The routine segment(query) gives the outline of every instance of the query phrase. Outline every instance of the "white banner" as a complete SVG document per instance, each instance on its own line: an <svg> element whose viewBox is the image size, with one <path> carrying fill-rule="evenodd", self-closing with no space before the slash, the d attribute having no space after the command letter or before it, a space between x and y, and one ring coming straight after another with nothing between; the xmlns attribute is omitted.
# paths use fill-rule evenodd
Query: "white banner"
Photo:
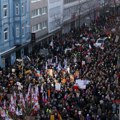
<svg viewBox="0 0 120 120"><path fill-rule="evenodd" d="M77 79L76 82L77 85L78 83L79 88L84 89L86 89L86 85L89 84L90 81L89 80L85 80Z"/></svg>

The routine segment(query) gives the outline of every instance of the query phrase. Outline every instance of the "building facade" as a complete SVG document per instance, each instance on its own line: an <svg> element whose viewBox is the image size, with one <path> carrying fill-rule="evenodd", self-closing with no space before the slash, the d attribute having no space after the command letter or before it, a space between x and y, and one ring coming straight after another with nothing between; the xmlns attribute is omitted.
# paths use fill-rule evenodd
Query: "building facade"
<svg viewBox="0 0 120 120"><path fill-rule="evenodd" d="M38 40L42 38L44 36L48 34L48 0L29 0L31 1L30 4L30 9L31 23L31 33L35 33L35 37L37 41Z"/></svg>
<svg viewBox="0 0 120 120"><path fill-rule="evenodd" d="M35 33L35 37L37 41L42 41L44 37L48 39L52 39L54 37L50 37L55 35L59 36L61 32L64 33L69 32L72 28L76 28L83 24L84 23L90 24L90 21L94 19L95 15L94 16L95 9L96 3L97 5L97 0L31 0L30 10L31 12L31 33Z"/></svg>
<svg viewBox="0 0 120 120"><path fill-rule="evenodd" d="M46 40L41 39L44 35L46 39L50 39L54 38L54 34L56 36L57 35L58 37L61 33L65 33L68 32L73 28L79 27L81 25L85 22L85 23L90 24L91 19L94 19L94 11L93 11L96 5L96 1L98 0L31 0L31 8L30 6L31 12L31 33L35 33L35 37L37 41L41 41L41 42ZM91 15L92 13L92 17Z"/></svg>
<svg viewBox="0 0 120 120"><path fill-rule="evenodd" d="M48 0L48 32L51 33L57 30L61 27L62 23L63 11L63 0Z"/></svg>
<svg viewBox="0 0 120 120"><path fill-rule="evenodd" d="M30 11L29 0L0 0L0 65L1 67L5 67L5 66L13 64L15 62L16 58L21 58L25 53L29 52L28 49L25 48L26 46L30 41Z"/></svg>
<svg viewBox="0 0 120 120"><path fill-rule="evenodd" d="M63 25L64 23L63 27L64 25L63 29L63 33L69 32L70 30L78 27L82 25L83 23L90 24L90 21L94 19L94 12L93 12L95 9L96 4L96 0L64 0L63 5Z"/></svg>

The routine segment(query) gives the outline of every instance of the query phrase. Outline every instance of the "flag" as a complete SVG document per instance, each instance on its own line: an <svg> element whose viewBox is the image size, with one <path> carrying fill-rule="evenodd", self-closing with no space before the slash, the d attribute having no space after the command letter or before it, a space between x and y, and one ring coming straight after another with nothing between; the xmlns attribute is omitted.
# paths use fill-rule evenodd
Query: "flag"
<svg viewBox="0 0 120 120"><path fill-rule="evenodd" d="M66 67L68 63L67 59L64 59L64 64Z"/></svg>
<svg viewBox="0 0 120 120"><path fill-rule="evenodd" d="M30 102L30 95L27 93L25 96L25 100L26 102Z"/></svg>
<svg viewBox="0 0 120 120"><path fill-rule="evenodd" d="M47 70L48 69L48 65L46 61L46 64L45 69Z"/></svg>
<svg viewBox="0 0 120 120"><path fill-rule="evenodd" d="M17 106L16 115L19 115L19 111Z"/></svg>
<svg viewBox="0 0 120 120"><path fill-rule="evenodd" d="M20 103L21 101L23 106L25 109L25 101L22 93L20 93Z"/></svg>
<svg viewBox="0 0 120 120"><path fill-rule="evenodd" d="M71 67L67 66L67 72L70 73L70 68Z"/></svg>
<svg viewBox="0 0 120 120"><path fill-rule="evenodd" d="M34 94L33 103L39 102L38 101L38 95L36 94Z"/></svg>
<svg viewBox="0 0 120 120"><path fill-rule="evenodd" d="M33 110L37 112L39 110L39 106L40 107L38 102L36 102L33 107Z"/></svg>
<svg viewBox="0 0 120 120"><path fill-rule="evenodd" d="M47 93L43 93L42 98L43 102L45 102L46 103L48 99L48 97Z"/></svg>
<svg viewBox="0 0 120 120"><path fill-rule="evenodd" d="M34 91L32 87L31 89L31 95L32 103L34 103Z"/></svg>
<svg viewBox="0 0 120 120"><path fill-rule="evenodd" d="M85 64L85 61L82 61L82 66L86 65Z"/></svg>
<svg viewBox="0 0 120 120"><path fill-rule="evenodd" d="M57 70L60 71L62 67L61 66L60 62L57 67Z"/></svg>
<svg viewBox="0 0 120 120"><path fill-rule="evenodd" d="M89 49L91 49L92 48L90 44L89 45Z"/></svg>
<svg viewBox="0 0 120 120"><path fill-rule="evenodd" d="M39 90L37 84L35 87L35 93L38 97L39 93Z"/></svg>
<svg viewBox="0 0 120 120"><path fill-rule="evenodd" d="M28 89L28 95L30 93L31 89L31 84L30 82Z"/></svg>
<svg viewBox="0 0 120 120"><path fill-rule="evenodd" d="M25 97L26 101L29 102L30 100L30 96L31 86L31 82L28 87L28 91Z"/></svg>
<svg viewBox="0 0 120 120"><path fill-rule="evenodd" d="M16 115L19 116L23 115L22 109L18 110L18 108L17 106Z"/></svg>
<svg viewBox="0 0 120 120"><path fill-rule="evenodd" d="M41 85L41 91L39 92L43 93L43 85Z"/></svg>
<svg viewBox="0 0 120 120"><path fill-rule="evenodd" d="M53 49L54 48L53 39L50 43L50 45L52 48Z"/></svg>
<svg viewBox="0 0 120 120"><path fill-rule="evenodd" d="M13 97L13 95L11 95L10 102L11 105L15 105Z"/></svg>
<svg viewBox="0 0 120 120"><path fill-rule="evenodd" d="M3 109L6 110L6 100L4 100L4 102Z"/></svg>
<svg viewBox="0 0 120 120"><path fill-rule="evenodd" d="M56 63L58 63L58 57L56 55Z"/></svg>
<svg viewBox="0 0 120 120"><path fill-rule="evenodd" d="M9 110L11 113L15 113L15 106L11 104L10 103Z"/></svg>
<svg viewBox="0 0 120 120"><path fill-rule="evenodd" d="M16 97L16 92L14 91L13 95L13 99L15 103L16 106L17 95Z"/></svg>
<svg viewBox="0 0 120 120"><path fill-rule="evenodd" d="M15 111L15 107L16 105L13 98L13 96L12 94L10 100L9 111L12 113L16 112Z"/></svg>
<svg viewBox="0 0 120 120"><path fill-rule="evenodd" d="M27 58L30 62L32 60L27 56Z"/></svg>

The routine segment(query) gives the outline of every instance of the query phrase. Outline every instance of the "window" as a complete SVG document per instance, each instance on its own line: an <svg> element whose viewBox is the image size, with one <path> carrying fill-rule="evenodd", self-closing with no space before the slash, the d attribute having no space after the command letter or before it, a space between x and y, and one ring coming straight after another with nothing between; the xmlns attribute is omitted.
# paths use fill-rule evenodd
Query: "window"
<svg viewBox="0 0 120 120"><path fill-rule="evenodd" d="M15 7L15 10L17 16L19 13L19 4L17 3Z"/></svg>
<svg viewBox="0 0 120 120"><path fill-rule="evenodd" d="M4 39L5 41L8 40L8 28L5 28L4 31Z"/></svg>
<svg viewBox="0 0 120 120"><path fill-rule="evenodd" d="M47 21L43 21L45 22L42 22L33 26L32 29L33 34L34 33L46 28L47 28Z"/></svg>
<svg viewBox="0 0 120 120"><path fill-rule="evenodd" d="M39 15L38 13L39 13L38 9L36 9L32 11L32 17L35 17Z"/></svg>
<svg viewBox="0 0 120 120"><path fill-rule="evenodd" d="M31 14L32 18L40 16L43 14L46 14L47 12L47 7L42 7L44 8L34 9L32 12L32 16Z"/></svg>
<svg viewBox="0 0 120 120"><path fill-rule="evenodd" d="M31 3L37 2L41 0L31 0Z"/></svg>
<svg viewBox="0 0 120 120"><path fill-rule="evenodd" d="M25 32L24 23L22 26L22 36L24 36Z"/></svg>
<svg viewBox="0 0 120 120"><path fill-rule="evenodd" d="M66 4L77 1L78 0L64 0L64 4Z"/></svg>
<svg viewBox="0 0 120 120"><path fill-rule="evenodd" d="M24 14L24 3L22 3L22 14Z"/></svg>
<svg viewBox="0 0 120 120"><path fill-rule="evenodd" d="M47 12L47 7L43 7L42 10L42 14L46 14Z"/></svg>
<svg viewBox="0 0 120 120"><path fill-rule="evenodd" d="M8 7L9 6L5 5L3 7L3 17L7 17L8 15Z"/></svg>
<svg viewBox="0 0 120 120"><path fill-rule="evenodd" d="M48 2L52 3L59 2L59 0L51 0Z"/></svg>
<svg viewBox="0 0 120 120"><path fill-rule="evenodd" d="M32 27L32 32L36 32L40 30L39 24L37 24Z"/></svg>
<svg viewBox="0 0 120 120"><path fill-rule="evenodd" d="M42 23L39 23L39 30L43 29L42 28Z"/></svg>
<svg viewBox="0 0 120 120"><path fill-rule="evenodd" d="M47 21L44 21L42 24L42 29L45 29L47 26Z"/></svg>
<svg viewBox="0 0 120 120"><path fill-rule="evenodd" d="M16 25L16 37L19 37L19 25Z"/></svg>
<svg viewBox="0 0 120 120"><path fill-rule="evenodd" d="M51 8L50 11L50 17L56 18L54 17L57 16L61 14L61 10L60 6L56 6L58 7Z"/></svg>
<svg viewBox="0 0 120 120"><path fill-rule="evenodd" d="M42 15L42 8L39 8L39 15Z"/></svg>
<svg viewBox="0 0 120 120"><path fill-rule="evenodd" d="M47 28L47 21L44 21L44 22L37 24L32 27L32 32L34 33L46 28Z"/></svg>

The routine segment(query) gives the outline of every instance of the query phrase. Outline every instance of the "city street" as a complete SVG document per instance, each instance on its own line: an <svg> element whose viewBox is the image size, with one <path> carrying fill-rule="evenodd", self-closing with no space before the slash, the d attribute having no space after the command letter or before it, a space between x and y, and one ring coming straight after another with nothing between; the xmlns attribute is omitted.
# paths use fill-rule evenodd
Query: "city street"
<svg viewBox="0 0 120 120"><path fill-rule="evenodd" d="M0 6L1 10L0 15L0 120L120 120L120 4L119 0L46 0L0 0Z"/></svg>
<svg viewBox="0 0 120 120"><path fill-rule="evenodd" d="M22 59L17 59L14 65L9 67L8 70L1 70L0 75L1 80L0 83L0 100L1 120L4 118L11 120L30 120L34 119L39 120L99 120L119 120L119 108L118 104L111 102L120 99L120 69L118 66L118 58L120 47L120 41L115 39L116 34L111 32L112 31L107 31L109 26L109 21L104 21L104 26L99 22L100 18L96 23L92 23L90 27L84 25L79 29L75 29L66 34L62 38L57 38L51 41L49 45L48 50L51 55L49 56L42 57L40 53L40 48L36 48L29 57L27 56ZM107 42L98 45L97 41L98 39L103 40L105 37Z"/></svg>

